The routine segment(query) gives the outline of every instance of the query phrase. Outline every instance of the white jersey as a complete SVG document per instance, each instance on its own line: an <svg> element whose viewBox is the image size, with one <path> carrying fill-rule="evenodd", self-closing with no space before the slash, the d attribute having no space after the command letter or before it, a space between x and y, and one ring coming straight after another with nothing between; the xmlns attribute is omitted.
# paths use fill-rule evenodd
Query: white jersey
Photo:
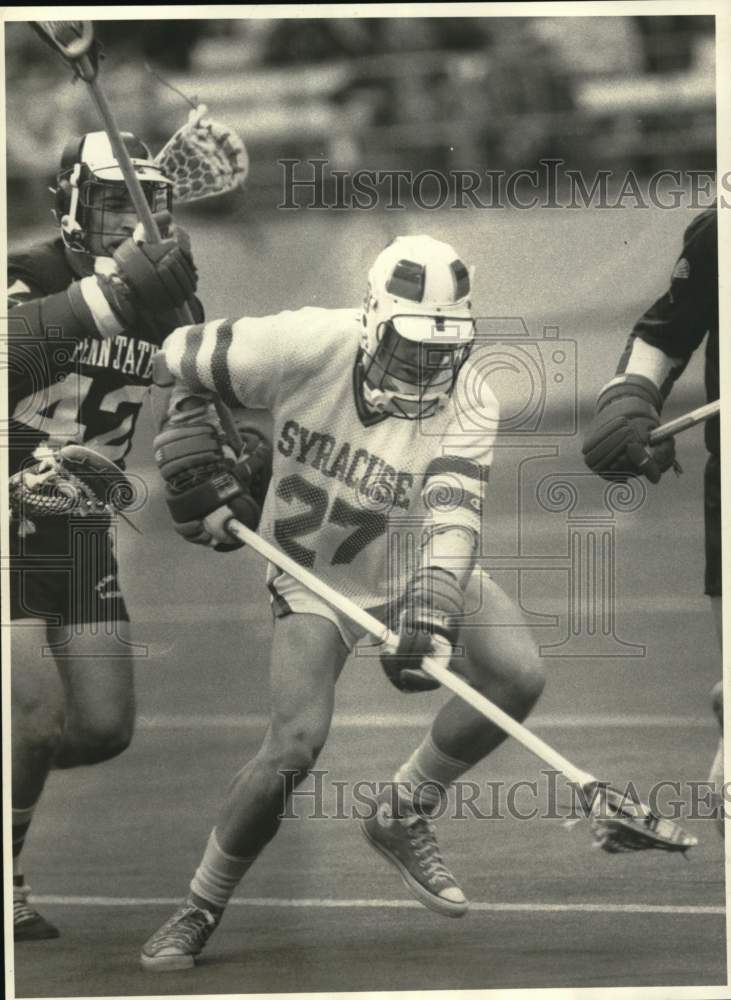
<svg viewBox="0 0 731 1000"><path fill-rule="evenodd" d="M165 341L163 352L170 372L192 392L214 391L228 404L269 410L273 418L273 476L259 530L261 534L363 607L373 608L398 599L415 567L416 554L427 537L437 546L439 533L453 525L480 532L483 489L492 459L498 412L494 395L481 386L479 412L466 422L453 397L437 414L417 421L369 415L358 398L356 368L361 331L359 311L306 308L265 317L215 321L177 329ZM458 378L468 378L469 359Z"/></svg>

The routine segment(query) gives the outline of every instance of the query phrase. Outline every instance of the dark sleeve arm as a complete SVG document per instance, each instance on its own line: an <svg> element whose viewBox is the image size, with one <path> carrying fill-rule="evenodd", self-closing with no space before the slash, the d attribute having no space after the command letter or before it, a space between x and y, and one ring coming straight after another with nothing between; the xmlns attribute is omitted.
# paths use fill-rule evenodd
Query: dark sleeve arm
<svg viewBox="0 0 731 1000"><path fill-rule="evenodd" d="M92 317L81 295L72 292L74 285L63 291L47 294L25 273L15 271L11 267L8 280L8 339L7 344L9 379L8 387L12 413L18 401L51 384L53 380L71 368L77 345L90 337L99 337Z"/></svg>
<svg viewBox="0 0 731 1000"><path fill-rule="evenodd" d="M72 282L67 289L46 295L26 274L14 272L11 268L8 278L9 293L8 300L10 336L44 341L51 337L58 341L62 340L78 342L90 337L100 337L94 318L83 297L78 282Z"/></svg>
<svg viewBox="0 0 731 1000"><path fill-rule="evenodd" d="M50 335L61 340L81 341L89 337L101 338L88 308L81 297L71 293L76 286L72 285L69 290L56 293L40 298L11 304L9 312L11 336L24 336L39 340L46 340Z"/></svg>
<svg viewBox="0 0 731 1000"><path fill-rule="evenodd" d="M666 396L674 381L681 375L693 353L701 343L709 329L718 321L717 231L715 212L707 212L697 218L686 231L682 251L673 269L668 289L639 319L633 328L617 369L618 375L625 372L635 342L638 338L673 359L675 363L662 390Z"/></svg>

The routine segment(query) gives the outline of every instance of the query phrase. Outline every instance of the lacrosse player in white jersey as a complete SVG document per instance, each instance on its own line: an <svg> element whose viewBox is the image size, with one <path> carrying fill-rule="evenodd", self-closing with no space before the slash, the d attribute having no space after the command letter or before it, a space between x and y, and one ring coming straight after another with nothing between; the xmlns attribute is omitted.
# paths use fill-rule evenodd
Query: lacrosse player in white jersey
<svg viewBox="0 0 731 1000"><path fill-rule="evenodd" d="M479 401L463 403L474 335L469 271L452 247L426 236L396 238L374 261L363 310L306 308L273 316L225 320L179 328L164 343L157 379L173 388L168 414L154 445L176 530L191 542L226 549L239 546L224 527L232 516L258 530L293 558L399 631L399 650L380 659L389 678L402 693L439 686L419 668L437 636L453 645L452 667L517 720L527 717L545 683L536 648L516 605L478 566L483 493L492 457L498 415L495 397L482 384ZM287 795L312 769L329 731L337 677L361 633L338 612L272 564L267 574L274 616L270 723L260 750L235 777L182 905L142 948L142 967L159 970L190 968L216 926L235 888L276 832ZM469 903L441 856L430 817L450 784L503 742L504 733L458 697L444 703L423 741L392 776L384 775L384 789L363 827L367 839L398 871L417 899L438 913L455 917L465 914ZM260 512L264 460L260 449L231 460L211 403L213 393L229 405L269 409L274 419L272 484Z"/></svg>

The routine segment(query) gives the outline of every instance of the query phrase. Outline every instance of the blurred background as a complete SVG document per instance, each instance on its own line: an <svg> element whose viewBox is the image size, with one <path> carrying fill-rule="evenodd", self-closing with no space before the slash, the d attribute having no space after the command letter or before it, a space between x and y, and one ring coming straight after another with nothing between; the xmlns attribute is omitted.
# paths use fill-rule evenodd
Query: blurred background
<svg viewBox="0 0 731 1000"><path fill-rule="evenodd" d="M176 209L176 220L190 230L199 277L199 294L209 316L265 315L313 304L333 309L362 302L368 262L396 235L427 232L451 243L476 270L473 307L480 317L519 317L529 336L540 340L547 325L575 344L574 407L585 420L599 389L613 372L625 338L638 316L664 291L686 227L700 209L686 198L673 209L636 207L631 195L616 210L501 207L423 210L405 195L403 209L386 210L387 192L375 210L283 210L284 172L278 160L328 159L330 170L455 170L532 170L546 157L561 158L590 185L599 171L611 171L615 193L630 170L642 189L655 170L715 172L715 45L713 16L659 16L655 17L387 18L96 21L96 30L104 46L103 85L121 126L136 131L156 152L186 119L192 103L205 102L212 116L234 128L245 140L252 165L245 189ZM100 127L87 90L24 23L7 23L6 36L9 243L12 249L56 234L49 191L67 138ZM704 401L700 349L667 403L667 416ZM547 377L545 409L564 433L561 448L570 464L581 463L575 421L551 395ZM490 377L504 414L522 412L526 387L511 369ZM146 432L137 434L132 455L150 461Z"/></svg>
<svg viewBox="0 0 731 1000"><path fill-rule="evenodd" d="M328 158L331 169L531 169L543 157L561 157L573 169L633 169L643 176L661 167L711 169L715 167L714 18L709 16L417 18L97 21L97 31L105 46L104 81L123 126L137 131L157 150L187 116L186 99L207 104L212 115L234 127L246 141L252 164L246 203L247 211L272 208L280 201L281 158ZM33 221L46 207L33 196L52 178L67 136L97 127L84 86L72 84L62 64L23 23L6 24L7 142L12 227Z"/></svg>
<svg viewBox="0 0 731 1000"><path fill-rule="evenodd" d="M545 158L558 157L584 177L588 190L598 171L611 171L615 193L630 170L642 188L656 170L715 172L715 18L709 16L384 18L96 21L103 47L102 82L121 126L135 131L157 152L186 119L192 103L205 102L212 116L238 131L248 147L251 165L246 189L177 209L176 219L191 230L203 301L209 315L267 314L308 304L335 307L361 302L367 262L395 235L428 231L452 244L478 268L474 302L480 316L522 316L536 337L546 323L585 344L577 383L587 403L613 370L622 340L636 318L664 289L685 228L700 207L685 200L675 209L635 208L631 195L615 212L594 206L577 211L510 208L421 211L408 196L403 210L385 210L387 191L376 210L281 210L285 192L282 159L328 159L327 170L437 170L451 179L455 170L532 170ZM25 23L7 23L6 28L8 208L11 247L54 234L49 191L67 139L100 126L86 89ZM700 352L673 396L700 392ZM301 163L295 175L312 177L312 169ZM312 196L306 191L295 199L305 206Z"/></svg>

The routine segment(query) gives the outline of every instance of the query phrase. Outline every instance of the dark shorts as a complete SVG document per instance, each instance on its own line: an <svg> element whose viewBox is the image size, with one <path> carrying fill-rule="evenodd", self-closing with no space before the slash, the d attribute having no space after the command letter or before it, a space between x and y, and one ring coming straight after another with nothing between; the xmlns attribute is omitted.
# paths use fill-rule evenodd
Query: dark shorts
<svg viewBox="0 0 731 1000"><path fill-rule="evenodd" d="M27 522L12 521L10 531L10 583L12 619L36 618L57 626L91 623L107 623L130 620L120 588L112 535L107 522L90 523L91 519L54 517L37 520L31 527Z"/></svg>
<svg viewBox="0 0 731 1000"><path fill-rule="evenodd" d="M706 564L705 571L705 593L710 596L720 596L722 591L721 536L721 499L720 460L718 456L711 454L707 460L704 485L705 539Z"/></svg>

